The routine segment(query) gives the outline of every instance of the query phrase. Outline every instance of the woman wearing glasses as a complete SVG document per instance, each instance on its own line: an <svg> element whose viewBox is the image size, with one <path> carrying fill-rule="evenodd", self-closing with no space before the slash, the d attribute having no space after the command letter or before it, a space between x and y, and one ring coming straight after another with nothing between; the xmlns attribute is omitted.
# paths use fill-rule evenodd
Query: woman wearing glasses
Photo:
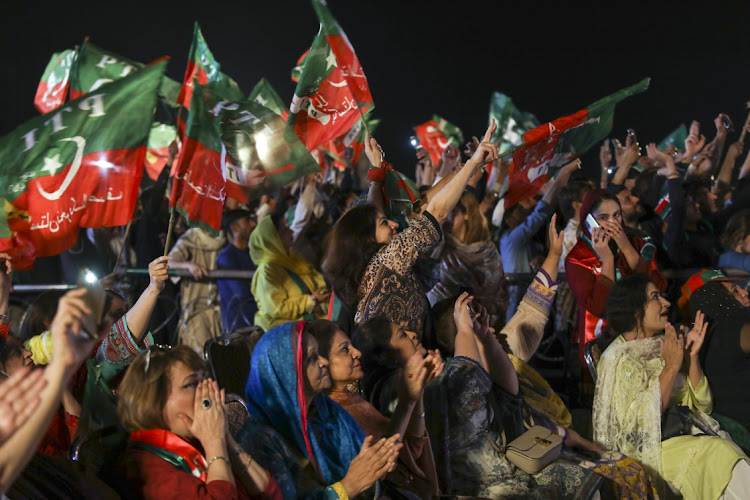
<svg viewBox="0 0 750 500"><path fill-rule="evenodd" d="M258 498L280 498L280 493L276 482L252 457L240 449L228 431L224 403L224 393L212 379L204 379L204 364L200 357L186 345L171 349L154 346L133 361L119 388L118 413L122 424L130 433L130 444L123 460L128 481L142 498L218 498L235 499Z"/></svg>

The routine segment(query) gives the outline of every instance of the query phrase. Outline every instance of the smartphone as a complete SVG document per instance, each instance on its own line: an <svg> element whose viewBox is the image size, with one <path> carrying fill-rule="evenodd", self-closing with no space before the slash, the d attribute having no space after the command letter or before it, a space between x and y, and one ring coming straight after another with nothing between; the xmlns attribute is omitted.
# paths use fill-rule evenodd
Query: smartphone
<svg viewBox="0 0 750 500"><path fill-rule="evenodd" d="M410 143L412 147L417 148L420 144L420 143L419 139L415 136L411 136L410 139Z"/></svg>
<svg viewBox="0 0 750 500"><path fill-rule="evenodd" d="M105 311L104 311L106 300L106 292L99 284L97 279L93 282L85 278L94 274L88 269L84 269L79 276L78 287L86 289L86 293L82 299L91 312L89 315L84 316L81 320L81 334L84 339L90 339L97 338L99 333L99 328L102 322Z"/></svg>
<svg viewBox="0 0 750 500"><path fill-rule="evenodd" d="M727 130L731 130L733 129L733 125L730 118L729 119L728 115L722 114L721 116L722 124Z"/></svg>
<svg viewBox="0 0 750 500"><path fill-rule="evenodd" d="M589 213L586 218L585 220L587 227L589 230L589 232L593 232L593 229L598 228L600 227L598 223L594 217Z"/></svg>

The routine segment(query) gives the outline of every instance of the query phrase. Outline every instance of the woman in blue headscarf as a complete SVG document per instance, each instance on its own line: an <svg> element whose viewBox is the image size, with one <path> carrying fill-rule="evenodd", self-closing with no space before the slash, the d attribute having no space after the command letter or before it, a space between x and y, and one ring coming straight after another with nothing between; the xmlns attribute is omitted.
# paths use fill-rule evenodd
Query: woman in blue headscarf
<svg viewBox="0 0 750 500"><path fill-rule="evenodd" d="M394 468L401 445L398 434L372 444L372 437L366 438L355 420L323 392L331 385L327 360L319 355L317 342L305 329L305 321L286 323L271 329L263 335L253 351L250 374L246 388L246 400L252 417L239 434L238 441L245 450L252 450L253 458L269 470L280 486L285 499L301 498L324 499L372 498L378 495L378 481Z"/></svg>

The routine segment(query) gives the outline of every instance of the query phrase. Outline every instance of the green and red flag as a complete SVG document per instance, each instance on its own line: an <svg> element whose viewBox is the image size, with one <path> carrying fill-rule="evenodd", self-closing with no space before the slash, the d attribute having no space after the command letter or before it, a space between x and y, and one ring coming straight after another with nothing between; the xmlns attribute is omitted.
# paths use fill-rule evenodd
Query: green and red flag
<svg viewBox="0 0 750 500"><path fill-rule="evenodd" d="M296 65L291 72L291 78L293 82L298 83L300 79L305 62L306 59L309 53L310 49L307 49L299 58Z"/></svg>
<svg viewBox="0 0 750 500"><path fill-rule="evenodd" d="M153 122L147 144L147 150L145 158L145 166L146 172L149 178L156 181L168 161L169 153L169 146L177 137L176 126Z"/></svg>
<svg viewBox="0 0 750 500"><path fill-rule="evenodd" d="M313 6L320 21L320 29L314 40L305 60L297 87L290 106L289 124L310 151L330 140L345 134L353 127L361 115L374 108L373 101L365 75L351 44L343 31L324 4L319 0L313 0Z"/></svg>
<svg viewBox="0 0 750 500"><path fill-rule="evenodd" d="M347 133L337 138L328 141L319 147L323 151L334 160L334 166L340 170L351 166L356 165L365 147L366 129L361 118ZM370 120L365 116L367 126L372 134L380 121L379 119Z"/></svg>
<svg viewBox="0 0 750 500"><path fill-rule="evenodd" d="M266 78L262 78L256 85L248 96L247 100L256 102L261 105L266 107L286 120L288 117L289 111L285 103Z"/></svg>
<svg viewBox="0 0 750 500"><path fill-rule="evenodd" d="M178 103L189 110L191 105L194 82L201 85L211 82L223 82L224 88L220 90L228 99L241 100L243 95L235 81L220 71L220 65L211 52L204 38L197 22L195 22L193 37L188 56L188 62L182 85L177 99Z"/></svg>
<svg viewBox="0 0 750 500"><path fill-rule="evenodd" d="M43 114L51 111L57 108L66 101L70 80L71 70L76 57L77 47L74 49L67 49L61 52L53 54L42 76L35 95L34 104L38 111Z"/></svg>
<svg viewBox="0 0 750 500"><path fill-rule="evenodd" d="M491 141L497 145L500 153L507 151L522 144L524 133L539 126L539 120L531 113L522 111L518 109L510 97L500 92L493 92L490 103L489 118L490 123L494 119L497 125L497 129Z"/></svg>
<svg viewBox="0 0 750 500"><path fill-rule="evenodd" d="M414 127L415 132L420 145L425 148L429 152L434 165L437 165L442 156L443 151L451 144L459 147L463 144L464 138L460 129L446 120L437 115L433 115L432 119L426 122Z"/></svg>
<svg viewBox="0 0 750 500"><path fill-rule="evenodd" d="M614 113L616 104L629 96L645 91L649 87L650 79L646 78L638 83L618 91L571 115L559 118L552 122L542 125L523 134L523 147L512 154L513 162L511 167L508 193L505 197L505 208L510 207L522 200L532 198L547 181L560 167L581 156L607 136L612 129Z"/></svg>
<svg viewBox="0 0 750 500"><path fill-rule="evenodd" d="M75 99L96 90L103 85L125 77L145 67L146 64L132 60L120 55L97 46L86 38L78 50L71 74L70 98ZM180 87L179 83L165 76L160 84L159 95L165 99L171 106L175 106Z"/></svg>
<svg viewBox="0 0 750 500"><path fill-rule="evenodd" d="M199 226L215 235L220 230L223 205L227 196L246 202L276 190L292 180L320 169L301 142L291 130L287 130L285 121L281 116L253 101L233 102L222 93L225 87L218 82L199 86L196 82L192 98L191 110L182 147L176 162L177 168L170 206L183 214L191 226Z"/></svg>
<svg viewBox="0 0 750 500"><path fill-rule="evenodd" d="M683 150L685 142L688 136L688 130L685 124L681 124L678 128L673 131L665 138L658 144L658 149L663 151L667 146L674 145L678 149Z"/></svg>
<svg viewBox="0 0 750 500"><path fill-rule="evenodd" d="M301 141L292 130L287 127L286 120L272 110L253 101L246 101L238 104L223 105L218 114L221 126L221 140L224 146L223 161L228 182L238 185L248 200L256 199L265 194L274 192L295 180L311 173L320 172L321 168Z"/></svg>
<svg viewBox="0 0 750 500"><path fill-rule="evenodd" d="M80 226L90 228L124 225L131 219L137 197L146 151L146 143L153 119L158 90L167 62L162 61L115 82L104 85L87 95L72 101L52 112L30 120L0 140L0 203L4 208L0 221L0 252L10 253L18 269L29 269L36 257L57 255L75 244Z"/></svg>

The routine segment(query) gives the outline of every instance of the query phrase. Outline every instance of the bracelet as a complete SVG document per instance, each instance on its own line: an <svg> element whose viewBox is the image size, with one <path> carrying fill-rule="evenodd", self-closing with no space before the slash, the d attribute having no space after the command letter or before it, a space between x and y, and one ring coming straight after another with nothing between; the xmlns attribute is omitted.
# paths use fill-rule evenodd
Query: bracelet
<svg viewBox="0 0 750 500"><path fill-rule="evenodd" d="M348 500L349 498L347 493L345 489L341 483L337 482L333 484L332 483L331 487L335 492L338 496L340 500Z"/></svg>
<svg viewBox="0 0 750 500"><path fill-rule="evenodd" d="M231 465L229 461L226 457L222 456L214 456L207 462L206 471L208 471L208 470L214 461L219 460L223 460L229 465Z"/></svg>

